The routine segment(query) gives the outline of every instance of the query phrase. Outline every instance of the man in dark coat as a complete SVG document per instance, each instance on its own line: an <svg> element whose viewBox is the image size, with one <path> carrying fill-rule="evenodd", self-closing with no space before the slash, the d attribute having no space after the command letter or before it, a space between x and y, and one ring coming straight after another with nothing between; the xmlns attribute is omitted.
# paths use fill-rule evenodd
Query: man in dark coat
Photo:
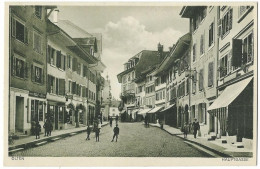
<svg viewBox="0 0 260 169"><path fill-rule="evenodd" d="M40 134L41 126L38 121L36 122L35 131L36 139L40 139Z"/></svg>
<svg viewBox="0 0 260 169"><path fill-rule="evenodd" d="M44 124L43 127L45 130L45 135L43 136L49 136L49 127L50 129L49 121L46 119Z"/></svg>
<svg viewBox="0 0 260 169"><path fill-rule="evenodd" d="M110 117L109 121L110 119L110 127L112 127L112 120L113 120L111 116Z"/></svg>
<svg viewBox="0 0 260 169"><path fill-rule="evenodd" d="M119 132L119 128L117 123L115 128L114 126L114 130L113 128L114 133L113 138L111 142L113 142L115 137L116 137L116 143L118 138Z"/></svg>
<svg viewBox="0 0 260 169"><path fill-rule="evenodd" d="M193 135L194 133L194 138L196 138L197 132L199 129L200 131L200 127L199 123L195 117L193 124L192 124L194 132Z"/></svg>
<svg viewBox="0 0 260 169"><path fill-rule="evenodd" d="M86 140L90 140L89 135L90 137L91 129L91 128L88 124L87 131L87 136Z"/></svg>
<svg viewBox="0 0 260 169"><path fill-rule="evenodd" d="M100 129L98 127L96 128L95 129L96 142L99 142L99 137Z"/></svg>

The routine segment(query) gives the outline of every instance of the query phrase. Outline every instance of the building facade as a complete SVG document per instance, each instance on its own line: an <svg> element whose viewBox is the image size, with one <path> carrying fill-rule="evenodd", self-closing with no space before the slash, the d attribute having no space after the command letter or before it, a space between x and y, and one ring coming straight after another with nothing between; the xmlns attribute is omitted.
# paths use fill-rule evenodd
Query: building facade
<svg viewBox="0 0 260 169"><path fill-rule="evenodd" d="M9 40L10 44L9 49L9 61L10 65L9 80L9 89L10 93L9 98L9 131L12 132L24 134L29 134L34 132L34 127L37 120L42 125L45 119L47 110L46 107L46 73L47 69L46 54L47 43L46 34L47 9L52 7L32 6L12 6L8 9L10 10L9 21L10 21Z"/></svg>

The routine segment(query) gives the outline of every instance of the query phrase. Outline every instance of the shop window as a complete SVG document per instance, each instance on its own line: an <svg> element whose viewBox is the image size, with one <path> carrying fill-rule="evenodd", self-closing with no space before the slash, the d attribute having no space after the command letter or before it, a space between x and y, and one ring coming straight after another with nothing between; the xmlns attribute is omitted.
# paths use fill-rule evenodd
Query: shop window
<svg viewBox="0 0 260 169"><path fill-rule="evenodd" d="M43 105L42 105L43 103L37 100L31 100L31 117L32 121L36 121L35 122L39 121L43 121ZM41 114L41 116L38 115Z"/></svg>
<svg viewBox="0 0 260 169"><path fill-rule="evenodd" d="M28 29L25 25L25 23L20 21L20 20L17 19L12 17L11 22L11 27L12 33L11 33L13 37L21 42L26 43L24 44L28 44Z"/></svg>
<svg viewBox="0 0 260 169"><path fill-rule="evenodd" d="M42 7L40 6L35 6L35 14L40 20L42 17Z"/></svg>
<svg viewBox="0 0 260 169"><path fill-rule="evenodd" d="M38 32L34 31L33 34L33 49L38 53L42 54L42 38L40 34Z"/></svg>
<svg viewBox="0 0 260 169"><path fill-rule="evenodd" d="M64 111L64 107L59 107L59 117L58 118L60 123L64 122L63 121Z"/></svg>

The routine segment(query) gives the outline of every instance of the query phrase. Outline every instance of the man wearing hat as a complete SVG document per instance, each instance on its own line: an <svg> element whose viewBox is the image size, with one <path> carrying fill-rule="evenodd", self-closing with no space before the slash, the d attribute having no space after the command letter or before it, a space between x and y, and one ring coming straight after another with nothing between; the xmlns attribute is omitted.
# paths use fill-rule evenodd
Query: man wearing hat
<svg viewBox="0 0 260 169"><path fill-rule="evenodd" d="M192 125L193 127L194 132L193 135L194 133L194 138L196 138L197 132L199 129L200 131L200 127L199 123L195 117L194 120L194 121Z"/></svg>

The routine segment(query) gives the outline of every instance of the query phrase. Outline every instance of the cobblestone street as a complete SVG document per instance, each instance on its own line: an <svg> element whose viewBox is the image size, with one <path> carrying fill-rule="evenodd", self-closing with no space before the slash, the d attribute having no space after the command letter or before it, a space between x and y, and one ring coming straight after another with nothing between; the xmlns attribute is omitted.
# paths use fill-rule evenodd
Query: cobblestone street
<svg viewBox="0 0 260 169"><path fill-rule="evenodd" d="M85 140L86 136L86 133L82 133L74 136L69 137L41 146L21 151L13 154L15 156L27 156L58 157L73 157L77 156L86 157L150 157L209 157L209 155L183 142L183 140L175 136L171 136L171 135L158 128L154 127L145 128L141 123L119 123L120 132L118 142L111 142L113 133L114 122L112 127L106 126L101 129L100 138L100 142L95 142L95 135L92 131L91 135L91 139L88 141Z"/></svg>

